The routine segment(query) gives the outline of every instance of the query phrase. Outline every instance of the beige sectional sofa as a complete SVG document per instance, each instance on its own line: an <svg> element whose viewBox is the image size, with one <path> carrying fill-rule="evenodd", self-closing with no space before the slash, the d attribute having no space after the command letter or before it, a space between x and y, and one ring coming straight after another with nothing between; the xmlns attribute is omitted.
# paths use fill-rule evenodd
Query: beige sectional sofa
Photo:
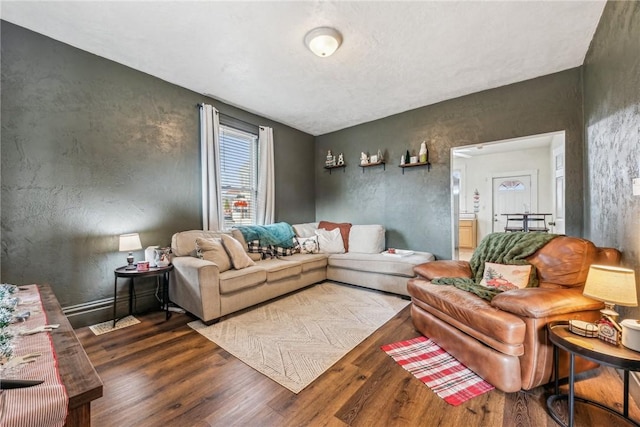
<svg viewBox="0 0 640 427"><path fill-rule="evenodd" d="M212 322L226 315L327 279L408 296L406 285L409 278L416 277L412 267L435 259L431 253L417 252L410 256L392 257L380 254L384 249L384 227L377 225L353 226L349 237L349 252L329 254L325 253L297 254L277 258L261 259L261 254L246 252L256 264L240 269L229 269L224 271L214 262L196 257L196 239L220 238L222 234L231 236L247 249L243 235L238 230L224 231L210 231L194 230L176 233L172 238L172 262L175 268L170 274L169 296L171 301L206 322ZM306 237L317 228L318 223L306 223L292 226L299 237Z"/></svg>

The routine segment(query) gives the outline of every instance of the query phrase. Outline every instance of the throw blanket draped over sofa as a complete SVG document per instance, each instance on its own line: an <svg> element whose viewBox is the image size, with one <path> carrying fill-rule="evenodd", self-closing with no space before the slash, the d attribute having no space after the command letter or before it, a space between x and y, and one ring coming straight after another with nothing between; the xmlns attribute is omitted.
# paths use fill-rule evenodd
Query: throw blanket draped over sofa
<svg viewBox="0 0 640 427"><path fill-rule="evenodd" d="M452 285L460 289L471 292L489 301L502 290L496 288L490 289L480 284L485 268L485 262L513 265L522 265L529 264L526 258L533 254L558 235L546 233L523 233L492 233L485 237L474 252L469 262L472 278L462 277L446 277L433 279L430 283L441 285ZM538 283L536 272L534 268L530 274L528 287L537 287Z"/></svg>

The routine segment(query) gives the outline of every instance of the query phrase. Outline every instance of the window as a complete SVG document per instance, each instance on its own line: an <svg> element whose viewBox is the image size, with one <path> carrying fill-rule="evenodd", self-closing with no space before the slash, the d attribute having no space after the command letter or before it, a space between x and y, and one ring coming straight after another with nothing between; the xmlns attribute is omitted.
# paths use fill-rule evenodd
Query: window
<svg viewBox="0 0 640 427"><path fill-rule="evenodd" d="M229 229L237 225L248 225L255 224L256 215L257 181L258 135L230 127L225 125L221 125L219 138L220 144L222 201L224 213L225 229Z"/></svg>
<svg viewBox="0 0 640 427"><path fill-rule="evenodd" d="M499 191L524 191L525 187L523 183L519 181L515 180L511 180L513 181L504 181L499 185L498 190Z"/></svg>

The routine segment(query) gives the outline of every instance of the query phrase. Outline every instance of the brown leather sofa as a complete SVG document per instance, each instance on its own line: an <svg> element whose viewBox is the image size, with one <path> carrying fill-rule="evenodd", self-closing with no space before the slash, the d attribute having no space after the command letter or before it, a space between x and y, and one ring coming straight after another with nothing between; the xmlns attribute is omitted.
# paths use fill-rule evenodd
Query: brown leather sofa
<svg viewBox="0 0 640 427"><path fill-rule="evenodd" d="M527 259L537 270L539 287L506 291L495 296L491 302L453 286L432 284L430 280L442 277L472 277L469 263L465 261L434 261L414 267L418 277L408 281L408 291L412 298L411 316L416 329L426 336L431 338L461 362L503 392L513 392L523 389L527 390L552 381L553 348L547 337L546 324L551 321L574 319L593 321L599 319L602 303L583 296L582 291L590 264L618 265L621 255L618 250L610 248L597 248L591 241L559 235ZM576 373L598 366L589 361L576 358ZM568 356L561 351L560 377L568 376Z"/></svg>

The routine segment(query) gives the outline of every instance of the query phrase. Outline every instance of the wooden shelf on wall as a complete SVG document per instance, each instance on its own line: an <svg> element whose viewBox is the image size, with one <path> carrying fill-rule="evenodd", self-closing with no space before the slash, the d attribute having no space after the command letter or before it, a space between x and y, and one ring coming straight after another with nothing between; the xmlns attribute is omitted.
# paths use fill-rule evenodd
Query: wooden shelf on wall
<svg viewBox="0 0 640 427"><path fill-rule="evenodd" d="M380 161L378 162L365 164L361 164L359 165L362 169L363 174L365 169L365 168L377 166L381 165L383 166L383 170L386 170L386 166L384 161Z"/></svg>
<svg viewBox="0 0 640 427"><path fill-rule="evenodd" d="M415 167L426 166L428 171L430 171L431 165L431 163L427 162L420 162L418 163L411 163L400 165L398 166L403 169L402 170L403 176L404 174L405 167L406 168Z"/></svg>
<svg viewBox="0 0 640 427"><path fill-rule="evenodd" d="M330 170L329 171L331 175L332 170L334 169L341 168L343 169L343 173L345 172L346 164L341 164L343 165L328 166L324 166L324 169Z"/></svg>

